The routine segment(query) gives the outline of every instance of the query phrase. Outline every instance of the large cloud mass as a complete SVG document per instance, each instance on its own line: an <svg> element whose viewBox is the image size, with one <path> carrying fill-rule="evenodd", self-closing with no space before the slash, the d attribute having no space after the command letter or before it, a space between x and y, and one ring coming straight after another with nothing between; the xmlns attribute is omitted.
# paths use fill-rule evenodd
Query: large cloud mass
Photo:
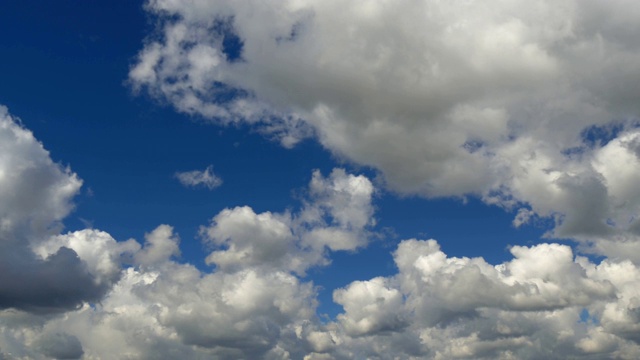
<svg viewBox="0 0 640 360"><path fill-rule="evenodd" d="M129 76L135 89L144 89L182 112L199 115L219 123L247 123L279 138L287 146L312 133L325 147L338 156L380 170L389 188L402 193L414 193L429 197L477 195L489 203L520 210L514 223L519 225L537 216L552 218L557 225L552 236L580 238L590 244L607 236L609 241L590 248L600 254L615 255L636 248L635 241L640 193L633 185L640 166L637 149L640 82L640 43L636 25L640 15L632 2L562 1L500 1L489 4L473 1L283 1L185 1L150 0L145 8L158 22L158 33L150 36ZM620 163L628 167L628 171L617 173Z"/></svg>

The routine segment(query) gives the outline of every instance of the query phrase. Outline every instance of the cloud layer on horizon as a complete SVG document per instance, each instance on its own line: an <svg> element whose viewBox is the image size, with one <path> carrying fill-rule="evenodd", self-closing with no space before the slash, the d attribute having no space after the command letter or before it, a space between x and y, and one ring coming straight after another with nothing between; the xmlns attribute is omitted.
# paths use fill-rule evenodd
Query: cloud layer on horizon
<svg viewBox="0 0 640 360"><path fill-rule="evenodd" d="M350 359L357 358L406 359L428 358L441 359L611 358L632 359L640 355L639 295L640 268L630 260L605 259L597 263L578 255L567 245L544 243L530 247L512 246L512 259L493 266L481 258L450 257L441 251L436 240L402 239L394 253L397 274L353 283L333 291L334 301L345 309L334 320L322 321L316 313L318 289L304 273L311 268L330 265L332 251L352 251L367 245L375 230L374 187L369 179L336 168L326 177L315 171L298 212L256 212L248 206L224 209L201 228L202 239L212 247L205 261L215 267L208 272L174 259L180 255L179 238L170 225L161 225L146 235L144 245L132 239L118 242L106 232L90 228L60 235L58 224L73 206L71 200L82 184L75 174L52 162L40 143L4 110L0 130L3 141L0 198L12 196L18 204L28 205L34 190L43 196L18 216L7 208L0 219L4 225L3 250L2 308L0 312L0 357L8 359L117 359L210 358L319 359ZM16 192L14 184L28 184L27 178L33 173L46 174L34 189ZM47 204L58 210L43 217L38 204ZM24 284L19 288L4 284Z"/></svg>

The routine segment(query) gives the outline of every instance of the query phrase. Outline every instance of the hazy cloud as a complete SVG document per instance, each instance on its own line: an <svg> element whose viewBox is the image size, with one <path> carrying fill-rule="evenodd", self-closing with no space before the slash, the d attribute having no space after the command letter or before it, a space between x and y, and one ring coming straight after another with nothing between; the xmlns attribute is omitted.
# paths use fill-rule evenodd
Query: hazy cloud
<svg viewBox="0 0 640 360"><path fill-rule="evenodd" d="M213 166L209 166L203 171L197 170L182 172L178 172L174 175L179 181L183 185L187 187L197 187L201 186L211 190L218 187L223 183L222 179L213 172Z"/></svg>

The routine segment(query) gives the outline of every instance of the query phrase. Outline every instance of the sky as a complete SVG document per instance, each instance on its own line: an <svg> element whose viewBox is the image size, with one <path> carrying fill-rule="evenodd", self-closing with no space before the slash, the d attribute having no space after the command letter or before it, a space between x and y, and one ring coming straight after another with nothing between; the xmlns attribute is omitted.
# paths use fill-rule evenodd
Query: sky
<svg viewBox="0 0 640 360"><path fill-rule="evenodd" d="M640 65L640 8L632 1L504 1L362 0L232 1L228 0L56 1L27 0L0 3L0 232L0 359L637 359L640 355Z"/></svg>

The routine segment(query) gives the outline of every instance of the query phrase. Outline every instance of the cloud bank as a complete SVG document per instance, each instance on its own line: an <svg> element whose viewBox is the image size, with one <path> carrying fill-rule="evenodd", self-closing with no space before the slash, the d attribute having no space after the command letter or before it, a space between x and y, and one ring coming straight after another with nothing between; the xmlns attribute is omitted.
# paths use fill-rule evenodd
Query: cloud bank
<svg viewBox="0 0 640 360"><path fill-rule="evenodd" d="M315 170L298 212L256 212L248 206L224 209L201 228L202 239L211 248L206 260L212 270L202 271L190 264L178 262L180 238L169 225L161 225L147 234L143 245L132 239L118 242L104 231L89 229L61 234L58 224L74 205L70 202L82 183L74 173L52 162L43 146L4 109L0 134L3 138L1 198L11 197L20 206L16 214L6 207L3 214L2 290L0 306L0 357L8 359L176 359L345 359L364 358L387 359L492 359L637 358L640 353L639 298L640 268L630 259L606 258L597 263L574 253L570 246L551 243L511 247L512 259L494 266L481 258L452 257L442 252L436 240L407 239L400 241L393 253L397 271L394 275L353 282L332 292L334 301L344 309L335 319L322 321L317 314L318 288L304 275L309 269L330 265L332 252L356 250L367 245L375 230L374 186L368 178L336 169L326 176ZM33 173L44 174L32 188L29 181ZM53 211L42 214L40 206L49 206ZM19 183L25 191L15 191ZM33 200L33 193L44 194Z"/></svg>

